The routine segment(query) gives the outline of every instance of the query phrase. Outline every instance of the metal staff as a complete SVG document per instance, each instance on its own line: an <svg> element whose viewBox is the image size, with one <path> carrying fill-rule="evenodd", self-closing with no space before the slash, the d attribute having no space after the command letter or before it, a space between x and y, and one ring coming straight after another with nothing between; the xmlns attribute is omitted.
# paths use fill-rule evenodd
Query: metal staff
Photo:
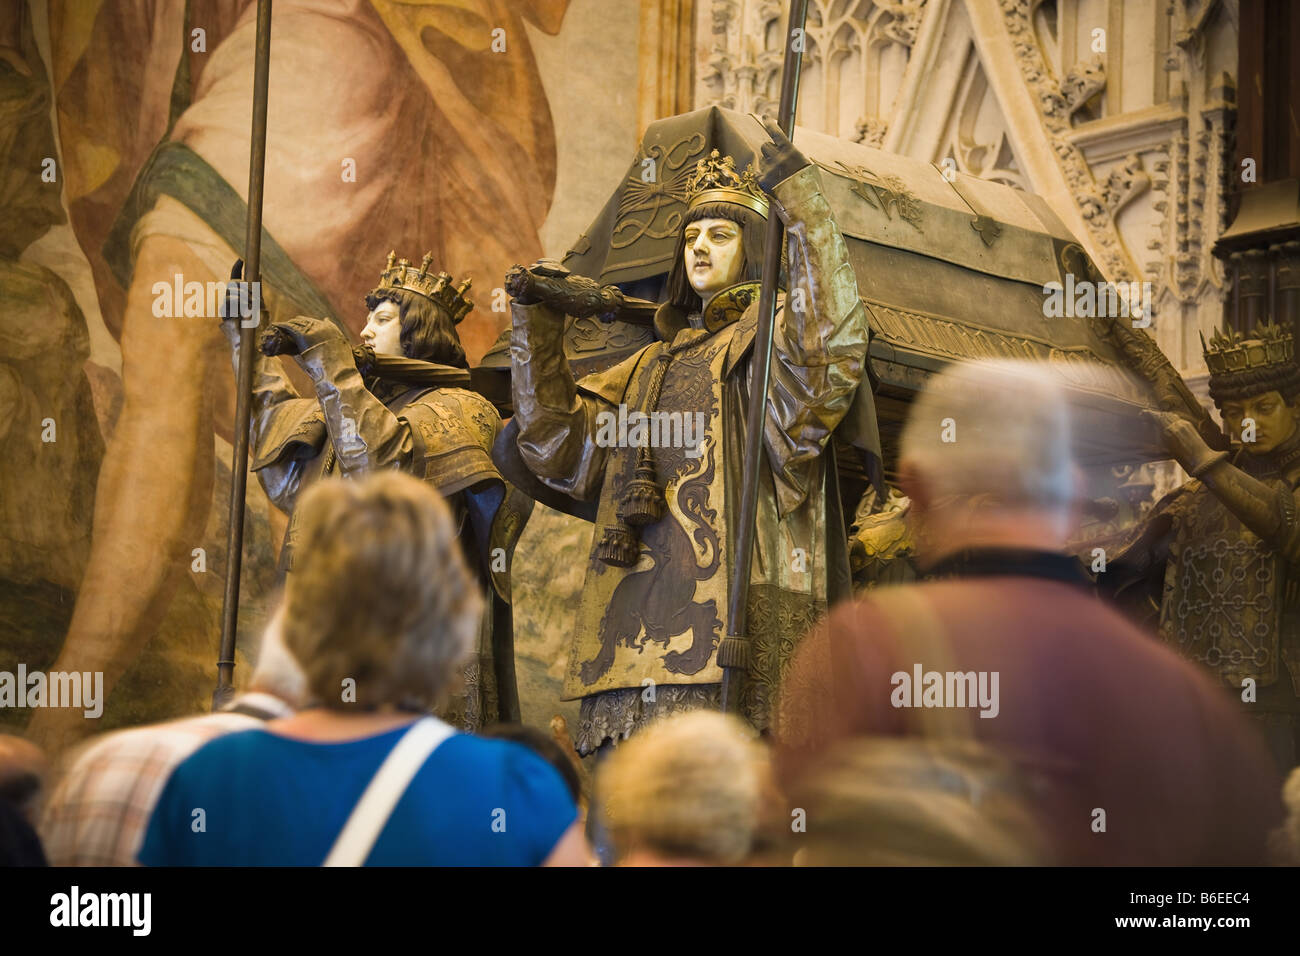
<svg viewBox="0 0 1300 956"><path fill-rule="evenodd" d="M232 481L227 548L227 567L222 615L222 629L218 668L218 681L213 697L213 710L217 709L233 697L233 677L245 510L255 337L260 319L260 293L249 296L254 314L240 321L240 342L234 446L231 469ZM251 292L260 281L260 255L265 157L272 0L258 0L249 182L247 196L247 218L243 278Z"/></svg>
<svg viewBox="0 0 1300 956"><path fill-rule="evenodd" d="M762 435L764 430L773 336L775 299L784 231L780 218L773 210L768 219L757 328L753 348L753 362L746 422L745 448L736 560L729 595L728 632L718 650L718 664L724 668L722 684L722 710L726 712L734 711L739 685L749 664L750 646L746 635L747 599L752 564ZM791 0L777 123L788 137L792 138L802 57L803 37L807 11L807 0Z"/></svg>

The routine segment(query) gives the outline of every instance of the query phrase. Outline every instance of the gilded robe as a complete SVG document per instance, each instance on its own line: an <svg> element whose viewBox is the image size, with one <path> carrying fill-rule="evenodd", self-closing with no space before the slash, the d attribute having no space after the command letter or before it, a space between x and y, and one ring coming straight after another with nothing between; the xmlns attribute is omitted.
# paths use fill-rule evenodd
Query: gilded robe
<svg viewBox="0 0 1300 956"><path fill-rule="evenodd" d="M548 306L513 304L512 364L519 453L530 470L549 487L579 500L600 501L565 682L565 699L583 699L576 744L589 754L607 740L624 738L650 716L688 707L717 706L722 672L715 655L726 630L732 559L735 553L752 348L757 322L757 289L751 282L722 291L686 320L666 306L659 312L659 340L612 368L575 382L562 351L563 318ZM843 521L839 514L834 474L825 452L832 432L853 404L867 359L868 325L844 242L824 196L819 172L810 165L774 189L773 208L787 225L789 270L795 295L778 302L759 489L755 552L746 605L752 662L741 695L741 711L760 730L768 725L779 679L800 638L826 609L832 582L847 568ZM616 567L600 559L601 542L616 524L619 499L637 464L639 445L631 430L611 443L610 423L618 418L629 410L702 416L703 429L688 442L663 442L663 423L644 429L666 505L664 516L640 529L639 557L631 567Z"/></svg>

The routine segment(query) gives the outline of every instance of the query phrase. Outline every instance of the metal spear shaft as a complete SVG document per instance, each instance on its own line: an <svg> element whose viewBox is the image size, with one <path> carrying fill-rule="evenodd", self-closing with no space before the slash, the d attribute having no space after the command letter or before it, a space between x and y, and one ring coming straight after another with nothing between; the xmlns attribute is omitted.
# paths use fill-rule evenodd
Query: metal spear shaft
<svg viewBox="0 0 1300 956"><path fill-rule="evenodd" d="M217 685L213 697L213 710L232 699L246 495L254 350L260 319L260 294L250 296L254 314L241 320L235 432L231 472L232 479L227 547L227 564L222 614L222 626ZM260 246L262 224L272 1L258 0L251 142L243 280L251 285L260 283Z"/></svg>
<svg viewBox="0 0 1300 956"><path fill-rule="evenodd" d="M718 662L724 668L722 684L722 708L725 713L735 711L739 687L749 663L750 649L747 634L747 601L753 556L762 435L765 427L774 323L775 300L784 232L782 221L773 209L768 218L757 327L753 346L749 402L747 411L744 458L737 547L729 596L728 633L719 649ZM789 15L777 122L785 134L792 138L800 75L808 0L792 0Z"/></svg>

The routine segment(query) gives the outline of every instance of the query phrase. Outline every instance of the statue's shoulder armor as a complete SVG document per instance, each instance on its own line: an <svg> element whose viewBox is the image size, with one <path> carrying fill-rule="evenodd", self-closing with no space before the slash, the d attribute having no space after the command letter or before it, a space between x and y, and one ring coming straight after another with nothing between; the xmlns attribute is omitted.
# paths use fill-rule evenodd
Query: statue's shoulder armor
<svg viewBox="0 0 1300 956"><path fill-rule="evenodd" d="M451 443L455 444L472 443L489 450L502 427L501 417L491 402L476 392L459 388L436 388L419 395L400 411L400 416L415 426L428 425L437 444Z"/></svg>
<svg viewBox="0 0 1300 956"><path fill-rule="evenodd" d="M639 367L649 358L653 357L665 347L663 343L657 341L648 344L623 360L610 367L584 376L575 383L578 390L597 397L616 405L624 401L628 389Z"/></svg>
<svg viewBox="0 0 1300 956"><path fill-rule="evenodd" d="M316 399L296 398L279 403L269 410L261 421L252 455L251 470L257 471L290 458L307 459L317 456L326 442L327 432L323 413Z"/></svg>
<svg viewBox="0 0 1300 956"><path fill-rule="evenodd" d="M422 477L434 483L442 494L449 495L484 480L503 480L491 459L491 449L502 427L502 421L494 406L479 393L459 388L438 388L424 392L409 402L398 414L410 427L417 461L423 461Z"/></svg>

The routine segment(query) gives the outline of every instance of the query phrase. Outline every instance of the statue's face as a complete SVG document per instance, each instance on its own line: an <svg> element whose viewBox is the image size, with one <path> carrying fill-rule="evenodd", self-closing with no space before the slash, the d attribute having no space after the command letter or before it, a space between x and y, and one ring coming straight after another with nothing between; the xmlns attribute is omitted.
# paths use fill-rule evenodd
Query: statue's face
<svg viewBox="0 0 1300 956"><path fill-rule="evenodd" d="M1257 454L1267 454L1290 438L1295 431L1300 414L1295 406L1287 404L1280 392L1273 390L1239 401L1228 401L1223 404L1222 415L1233 443L1240 442L1245 450ZM1247 420L1254 420L1254 442L1243 441L1243 433Z"/></svg>
<svg viewBox="0 0 1300 956"><path fill-rule="evenodd" d="M403 353L400 340L401 332L400 311L397 303L390 301L383 301L368 315L367 322L361 333L362 342L371 347L377 355L384 355L402 357Z"/></svg>
<svg viewBox="0 0 1300 956"><path fill-rule="evenodd" d="M684 231L685 242L684 263L689 283L705 303L717 292L739 281L743 262L743 249L740 224L728 220L705 218L687 224Z"/></svg>

